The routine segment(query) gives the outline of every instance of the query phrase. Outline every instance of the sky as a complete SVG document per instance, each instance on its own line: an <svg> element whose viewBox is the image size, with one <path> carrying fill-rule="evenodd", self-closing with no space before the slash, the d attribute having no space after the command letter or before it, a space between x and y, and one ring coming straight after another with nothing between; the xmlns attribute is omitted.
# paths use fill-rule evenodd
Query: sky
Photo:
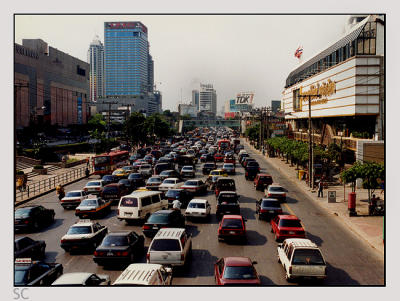
<svg viewBox="0 0 400 301"><path fill-rule="evenodd" d="M237 92L253 91L255 106L269 106L271 100L279 100L287 77L291 70L337 41L344 34L348 15L15 15L15 42L21 44L23 38L30 39L40 38L51 46L87 62L87 51L91 42L97 34L104 44L104 21L139 21L148 27L148 40L150 44L150 52L154 61L154 78L157 89L161 91L163 98L163 108L177 111L178 103L189 103L191 99L191 91L199 88L199 83L212 83L217 93L217 111L219 112L227 100L235 98ZM304 51L301 61L294 56L294 52L299 46L303 46Z"/></svg>

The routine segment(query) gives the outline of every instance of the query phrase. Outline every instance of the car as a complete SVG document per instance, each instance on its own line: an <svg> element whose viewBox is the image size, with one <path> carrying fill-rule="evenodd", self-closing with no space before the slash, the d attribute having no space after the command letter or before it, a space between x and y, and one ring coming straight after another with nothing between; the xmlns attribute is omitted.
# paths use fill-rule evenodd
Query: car
<svg viewBox="0 0 400 301"><path fill-rule="evenodd" d="M191 166L183 166L180 172L182 178L183 177L189 177L194 178L195 176L195 171L194 167L190 165Z"/></svg>
<svg viewBox="0 0 400 301"><path fill-rule="evenodd" d="M205 183L201 180L193 179L185 182L181 187L183 189L190 191L194 194L205 194L207 191L207 187Z"/></svg>
<svg viewBox="0 0 400 301"><path fill-rule="evenodd" d="M44 286L49 285L55 281L63 272L63 268L62 264L56 263L47 263L40 261L34 261L30 258L16 258L14 266L14 286Z"/></svg>
<svg viewBox="0 0 400 301"><path fill-rule="evenodd" d="M133 184L135 188L145 186L145 181L143 177L140 173L132 173L128 176L128 180L130 180L132 184Z"/></svg>
<svg viewBox="0 0 400 301"><path fill-rule="evenodd" d="M46 245L45 241L41 240L37 240L37 241L25 236L26 237L19 237L15 239L14 244L14 258L22 258L43 259L45 256L45 251Z"/></svg>
<svg viewBox="0 0 400 301"><path fill-rule="evenodd" d="M132 263L136 260L140 260L140 256L144 253L144 239L143 235L139 235L133 231L119 231L109 233L105 236L101 243L96 249L94 253L93 261L99 265L104 266L124 264L128 264Z"/></svg>
<svg viewBox="0 0 400 301"><path fill-rule="evenodd" d="M111 281L109 275L84 272L76 272L74 273L65 273L59 277L56 281L51 284L53 286L103 286L110 285Z"/></svg>
<svg viewBox="0 0 400 301"><path fill-rule="evenodd" d="M185 228L185 217L181 214L180 210L170 209L168 210L161 210L157 211L150 215L150 216L147 220L143 226L143 234L147 237L154 237L158 231L162 228Z"/></svg>
<svg viewBox="0 0 400 301"><path fill-rule="evenodd" d="M256 212L258 219L269 219L275 216L276 215L281 215L282 213L282 209L279 200L272 198L262 198L256 202Z"/></svg>
<svg viewBox="0 0 400 301"><path fill-rule="evenodd" d="M232 191L221 191L218 196L217 198L216 205L216 215L219 219L222 215L227 214L240 214L240 205L238 201L239 197L236 192Z"/></svg>
<svg viewBox="0 0 400 301"><path fill-rule="evenodd" d="M146 155L146 157L145 155L143 159L149 164L152 164L153 160L154 157L151 155Z"/></svg>
<svg viewBox="0 0 400 301"><path fill-rule="evenodd" d="M224 163L222 167L222 170L228 174L234 174L232 175L236 174L236 172L235 167L233 163Z"/></svg>
<svg viewBox="0 0 400 301"><path fill-rule="evenodd" d="M210 171L210 172L208 176L208 178L211 178L213 176L226 177L228 176L226 172L222 169L217 169Z"/></svg>
<svg viewBox="0 0 400 301"><path fill-rule="evenodd" d="M248 180L253 180L260 171L260 167L257 161L251 161L247 163L245 170L245 179Z"/></svg>
<svg viewBox="0 0 400 301"><path fill-rule="evenodd" d="M177 178L181 179L181 177L179 173L176 170L172 169L168 169L170 170L165 170L160 173L159 175L163 181L164 180L167 178Z"/></svg>
<svg viewBox="0 0 400 301"><path fill-rule="evenodd" d="M190 234L188 234L184 228L174 228L164 229L164 228L159 230L153 239L149 246L146 256L147 263L154 264L161 264L170 266L174 267L181 266L185 266L190 258L192 253L192 239Z"/></svg>
<svg viewBox="0 0 400 301"><path fill-rule="evenodd" d="M215 186L220 176L216 175L212 175L214 176L208 177L207 176L206 183L209 187L210 190L214 190L215 188Z"/></svg>
<svg viewBox="0 0 400 301"><path fill-rule="evenodd" d="M164 163L159 161L154 167L154 175L159 175L162 171L167 170L171 170L169 169L173 168L173 166L168 160L168 163L164 162Z"/></svg>
<svg viewBox="0 0 400 301"><path fill-rule="evenodd" d="M253 158L249 157L245 158L244 158L242 162L242 165L245 169L247 165L249 162L255 162L257 161Z"/></svg>
<svg viewBox="0 0 400 301"><path fill-rule="evenodd" d="M60 244L61 248L68 252L77 249L89 249L93 252L95 250L104 237L108 232L107 226L103 226L96 222L89 220L79 220L78 222L72 225L64 236L62 236Z"/></svg>
<svg viewBox="0 0 400 301"><path fill-rule="evenodd" d="M117 286L168 286L172 284L172 269L169 267L165 267L162 265L157 264L141 263L137 263L133 264L130 264L120 275L115 281L112 285Z"/></svg>
<svg viewBox="0 0 400 301"><path fill-rule="evenodd" d="M121 185L121 189L122 191L121 195L125 195L131 193L136 187L136 186L131 180L127 179L120 179L118 182L119 185ZM104 189L103 191L103 198L104 196Z"/></svg>
<svg viewBox="0 0 400 301"><path fill-rule="evenodd" d="M214 264L214 276L216 285L251 285L260 285L261 283L260 279L254 265L258 263L256 261L252 261L247 257L231 257L227 257L221 258Z"/></svg>
<svg viewBox="0 0 400 301"><path fill-rule="evenodd" d="M203 153L204 154L201 154L200 158L200 162L204 162L202 163L207 162L207 154Z"/></svg>
<svg viewBox="0 0 400 301"><path fill-rule="evenodd" d="M204 219L210 218L211 208L211 207L208 201L204 199L192 199L187 206L187 207L184 214L186 218L186 219L195 218L206 218Z"/></svg>
<svg viewBox="0 0 400 301"><path fill-rule="evenodd" d="M125 186L119 183L111 183L113 184L109 184L104 187L103 190L102 196L103 200L108 200L114 202L112 201L117 201L123 196L129 193Z"/></svg>
<svg viewBox="0 0 400 301"><path fill-rule="evenodd" d="M158 190L159 187L162 183L162 181L160 177L158 176L153 176L149 178L146 183L146 188L152 190Z"/></svg>
<svg viewBox="0 0 400 301"><path fill-rule="evenodd" d="M151 165L146 163L147 164L142 164L139 168L138 170L141 175L145 178L147 178L151 177L152 173L152 167Z"/></svg>
<svg viewBox="0 0 400 301"><path fill-rule="evenodd" d="M209 175L209 173L213 170L217 168L217 165L214 163L204 163L202 169L203 176L204 175Z"/></svg>
<svg viewBox="0 0 400 301"><path fill-rule="evenodd" d="M235 182L233 178L223 177L219 177L215 185L215 194L217 198L219 194L222 191L236 191L236 187Z"/></svg>
<svg viewBox="0 0 400 301"><path fill-rule="evenodd" d="M233 164L234 168L235 166L236 161L234 155L232 154L227 154L226 156L225 154L224 163L229 163Z"/></svg>
<svg viewBox="0 0 400 301"><path fill-rule="evenodd" d="M224 215L218 227L218 241L227 240L238 240L244 242L246 241L246 226L245 224L246 220L240 215Z"/></svg>
<svg viewBox="0 0 400 301"><path fill-rule="evenodd" d="M61 205L64 209L75 208L80 204L82 200L86 199L88 195L86 191L84 190L75 190L73 191L68 191L64 197L60 200Z"/></svg>
<svg viewBox="0 0 400 301"><path fill-rule="evenodd" d="M257 174L254 180L254 186L256 189L257 190L263 190L273 183L273 180L271 175L263 173L258 173L260 174Z"/></svg>
<svg viewBox="0 0 400 301"><path fill-rule="evenodd" d="M180 179L176 178L166 178L159 187L158 190L161 191L167 191L170 189L179 188L183 183Z"/></svg>
<svg viewBox="0 0 400 301"><path fill-rule="evenodd" d="M286 200L286 189L285 189L277 183L276 183L269 185L265 191L265 196L268 197L277 199L282 202L285 202Z"/></svg>
<svg viewBox="0 0 400 301"><path fill-rule="evenodd" d="M130 171L125 170L121 168L114 170L112 174L113 175L119 178L119 179L123 178L127 178L129 175Z"/></svg>
<svg viewBox="0 0 400 301"><path fill-rule="evenodd" d="M104 185L108 185L109 184L118 182L119 178L117 176L113 175L105 175L102 177L103 183Z"/></svg>
<svg viewBox="0 0 400 301"><path fill-rule="evenodd" d="M122 169L128 174L125 176L129 176L130 173L134 172L134 167L131 165L126 165L128 166L123 166Z"/></svg>
<svg viewBox="0 0 400 301"><path fill-rule="evenodd" d="M305 238L305 231L302 225L300 220L297 216L293 215L276 215L271 221L271 231L275 236L275 240L278 241L289 238Z"/></svg>
<svg viewBox="0 0 400 301"><path fill-rule="evenodd" d="M88 198L81 202L81 204L76 208L75 215L79 217L80 218L93 218L107 215L111 210L111 205L112 201L110 200L105 200L100 197L93 195L94 196L89 196Z"/></svg>
<svg viewBox="0 0 400 301"><path fill-rule="evenodd" d="M101 195L103 191L104 186L104 182L101 180L93 180L89 182L88 181L83 190L88 194L92 194Z"/></svg>
<svg viewBox="0 0 400 301"><path fill-rule="evenodd" d="M294 238L287 239L282 243L278 244L277 250L278 256L278 260L282 265L285 271L285 277L288 282L292 281L294 279L308 279L313 278L322 281L327 277L327 268L325 260L320 250L317 245L308 239Z"/></svg>
<svg viewBox="0 0 400 301"><path fill-rule="evenodd" d="M181 204L181 208L186 208L189 202L189 201L193 199L193 193L187 190L181 189L181 185L180 188L176 189L170 189L166 192L165 197L168 201L168 207L170 208L172 207L172 203L174 200L178 200Z"/></svg>
<svg viewBox="0 0 400 301"><path fill-rule="evenodd" d="M21 207L15 210L14 215L14 230L23 230L25 229L37 231L42 227L53 223L54 221L55 213L53 209L48 209L40 205L33 205Z"/></svg>
<svg viewBox="0 0 400 301"><path fill-rule="evenodd" d="M239 164L240 162L241 164L244 159L245 158L249 157L250 155L246 152L243 153L238 155Z"/></svg>
<svg viewBox="0 0 400 301"><path fill-rule="evenodd" d="M216 153L215 155L214 153L214 160L217 162L223 162L224 159L224 155L220 153Z"/></svg>

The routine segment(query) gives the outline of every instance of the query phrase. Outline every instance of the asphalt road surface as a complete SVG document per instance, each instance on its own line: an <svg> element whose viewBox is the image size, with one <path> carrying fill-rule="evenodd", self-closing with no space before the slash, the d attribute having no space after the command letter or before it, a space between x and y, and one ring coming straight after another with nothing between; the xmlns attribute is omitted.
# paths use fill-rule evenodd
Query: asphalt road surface
<svg viewBox="0 0 400 301"><path fill-rule="evenodd" d="M256 268L263 285L315 285L315 283L287 283L283 268L277 261L277 245L271 232L269 222L257 219L255 212L255 200L263 197L263 192L254 190L253 181L245 181L243 168L237 162L235 179L237 191L240 196L241 213L247 220L247 243L241 244L218 242L217 237L218 223L215 214L215 197L213 192L209 191L207 195L197 197L208 199L212 207L212 215L210 221L190 221L186 224L187 231L192 234L193 244L193 254L190 265L185 270L174 272L172 285L214 285L214 264L218 258L228 256L246 256L258 262ZM297 215L301 219L306 231L306 236L319 246L327 262L328 268L327 272L328 276L322 285L384 285L384 263L382 257L365 242L340 223L339 218L320 209L303 193L298 190L295 184L275 170L264 158L245 147L260 164L262 172L270 172L274 181L279 183L288 190L287 196L287 203L282 205L284 212ZM60 206L55 191L32 201L27 204L40 204L48 208L54 209L56 213L56 219L54 224L36 233L17 233L16 237L26 235L36 240L45 240L47 245L45 261L63 263L64 273L84 271L110 275L112 283L119 276L124 268L106 269L94 263L92 259L92 254L74 254L66 253L60 246L60 239L78 218L74 214L74 210L65 210ZM108 227L109 232L132 229L142 235L142 228L138 225L128 225L123 221L119 221L116 216L116 205L108 216L98 219L99 223ZM88 180L86 179L66 186L66 191L82 189ZM145 254L152 239L145 238L145 251L140 262L145 262ZM201 173L200 163L197 167L197 177L205 178ZM99 178L93 175L90 179Z"/></svg>

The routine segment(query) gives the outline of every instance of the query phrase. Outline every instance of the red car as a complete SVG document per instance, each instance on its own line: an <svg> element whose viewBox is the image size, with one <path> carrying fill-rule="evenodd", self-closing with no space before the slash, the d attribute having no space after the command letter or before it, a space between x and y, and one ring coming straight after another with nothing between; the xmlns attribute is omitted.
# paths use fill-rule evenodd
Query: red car
<svg viewBox="0 0 400 301"><path fill-rule="evenodd" d="M224 163L233 163L235 167L235 160L234 156L225 156L224 161Z"/></svg>
<svg viewBox="0 0 400 301"><path fill-rule="evenodd" d="M220 162L222 162L224 160L224 156L222 154L218 153L217 152L214 156L215 161Z"/></svg>
<svg viewBox="0 0 400 301"><path fill-rule="evenodd" d="M224 215L220 223L219 222L218 235L218 241L229 239L237 240L246 241L246 229L245 222L246 220L240 215Z"/></svg>
<svg viewBox="0 0 400 301"><path fill-rule="evenodd" d="M226 257L220 259L216 262L214 266L214 270L215 280L217 285L261 285L260 279L254 266L258 262L252 261L246 257Z"/></svg>
<svg viewBox="0 0 400 301"><path fill-rule="evenodd" d="M261 174L257 174L254 180L254 186L256 189L257 190L263 190L273 183L273 180L271 175L260 173Z"/></svg>
<svg viewBox="0 0 400 301"><path fill-rule="evenodd" d="M275 240L278 241L283 240L287 238L305 238L305 231L302 225L300 220L297 216L293 215L278 215L271 220L271 230L275 235Z"/></svg>

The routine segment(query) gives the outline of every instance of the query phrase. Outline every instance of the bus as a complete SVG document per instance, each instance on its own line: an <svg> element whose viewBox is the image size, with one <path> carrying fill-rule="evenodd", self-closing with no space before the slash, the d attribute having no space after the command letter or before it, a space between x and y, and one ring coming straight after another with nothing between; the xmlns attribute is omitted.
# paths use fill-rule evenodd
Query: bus
<svg viewBox="0 0 400 301"><path fill-rule="evenodd" d="M230 141L227 139L221 139L219 140L218 141L218 152L221 152L225 150L229 150L230 148Z"/></svg>
<svg viewBox="0 0 400 301"><path fill-rule="evenodd" d="M106 153L93 157L92 161L94 168L94 174L101 175L111 174L115 170L121 167L129 164L129 151L114 151L112 152Z"/></svg>

